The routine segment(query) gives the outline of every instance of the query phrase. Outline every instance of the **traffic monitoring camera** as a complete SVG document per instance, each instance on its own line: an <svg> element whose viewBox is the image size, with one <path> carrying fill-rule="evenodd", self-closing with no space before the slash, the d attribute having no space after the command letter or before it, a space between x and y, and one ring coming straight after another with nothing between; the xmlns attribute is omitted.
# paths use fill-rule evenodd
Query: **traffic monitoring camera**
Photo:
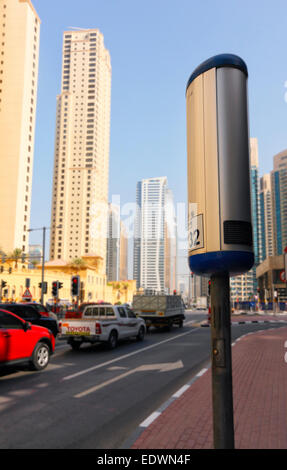
<svg viewBox="0 0 287 470"><path fill-rule="evenodd" d="M248 271L254 262L251 215L250 188L249 137L248 122L247 83L248 74L247 67L243 60L237 56L229 54L223 54L211 58L204 62L193 72L188 81L186 90L187 122L188 191L189 209L189 263L191 271L200 275L210 275L221 272L226 272L230 275L236 275Z"/></svg>

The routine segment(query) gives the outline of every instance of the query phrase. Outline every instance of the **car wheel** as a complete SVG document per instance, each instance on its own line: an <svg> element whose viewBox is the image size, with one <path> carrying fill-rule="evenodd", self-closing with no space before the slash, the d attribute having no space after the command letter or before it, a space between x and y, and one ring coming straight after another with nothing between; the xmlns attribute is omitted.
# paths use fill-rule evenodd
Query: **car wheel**
<svg viewBox="0 0 287 470"><path fill-rule="evenodd" d="M50 349L48 345L44 343L40 342L36 346L34 350L31 362L31 366L33 370L42 370L46 368L49 362L50 358Z"/></svg>
<svg viewBox="0 0 287 470"><path fill-rule="evenodd" d="M110 334L108 341L108 345L109 349L115 349L117 345L118 340L118 336L116 331L113 330Z"/></svg>
<svg viewBox="0 0 287 470"><path fill-rule="evenodd" d="M144 339L145 334L145 330L143 326L141 326L138 332L137 339L139 341L143 341Z"/></svg>
<svg viewBox="0 0 287 470"><path fill-rule="evenodd" d="M170 331L171 331L173 325L173 321L171 320L169 320L167 324L167 330Z"/></svg>

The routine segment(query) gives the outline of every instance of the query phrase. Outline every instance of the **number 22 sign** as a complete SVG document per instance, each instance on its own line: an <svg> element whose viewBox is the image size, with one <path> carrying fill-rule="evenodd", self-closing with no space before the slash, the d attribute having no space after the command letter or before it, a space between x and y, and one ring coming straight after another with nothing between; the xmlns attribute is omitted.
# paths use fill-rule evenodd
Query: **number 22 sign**
<svg viewBox="0 0 287 470"><path fill-rule="evenodd" d="M203 223L203 214L201 214L191 218L189 222L189 245L188 247L190 251L202 248L204 248L204 244Z"/></svg>

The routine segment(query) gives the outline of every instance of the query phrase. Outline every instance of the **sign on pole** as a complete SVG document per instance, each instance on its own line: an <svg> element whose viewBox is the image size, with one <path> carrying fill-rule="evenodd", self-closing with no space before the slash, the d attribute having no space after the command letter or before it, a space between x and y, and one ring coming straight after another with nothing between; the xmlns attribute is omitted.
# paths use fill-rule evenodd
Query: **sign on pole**
<svg viewBox="0 0 287 470"><path fill-rule="evenodd" d="M30 300L32 299L32 295L29 289L30 288L26 288L26 289L22 296L22 299L26 300Z"/></svg>

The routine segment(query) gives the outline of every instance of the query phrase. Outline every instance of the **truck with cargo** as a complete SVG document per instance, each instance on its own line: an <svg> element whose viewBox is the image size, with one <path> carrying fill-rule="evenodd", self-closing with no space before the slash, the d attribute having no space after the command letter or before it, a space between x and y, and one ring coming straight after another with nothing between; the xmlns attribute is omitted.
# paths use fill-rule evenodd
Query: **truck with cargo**
<svg viewBox="0 0 287 470"><path fill-rule="evenodd" d="M59 322L60 333L58 339L67 341L73 350L78 350L83 343L96 343L103 342L107 344L110 349L114 349L119 340L135 337L139 341L143 341L146 331L145 321L140 318L137 318L133 311L126 306L122 305L100 304L85 304L80 318L66 318Z"/></svg>
<svg viewBox="0 0 287 470"><path fill-rule="evenodd" d="M170 330L173 325L181 327L183 326L183 322L185 318L184 311L184 304L181 295L147 295L141 294L139 295L134 295L132 305L132 309L136 315L144 320L146 324L146 328L148 329L152 326L157 328L164 327L168 327Z"/></svg>

